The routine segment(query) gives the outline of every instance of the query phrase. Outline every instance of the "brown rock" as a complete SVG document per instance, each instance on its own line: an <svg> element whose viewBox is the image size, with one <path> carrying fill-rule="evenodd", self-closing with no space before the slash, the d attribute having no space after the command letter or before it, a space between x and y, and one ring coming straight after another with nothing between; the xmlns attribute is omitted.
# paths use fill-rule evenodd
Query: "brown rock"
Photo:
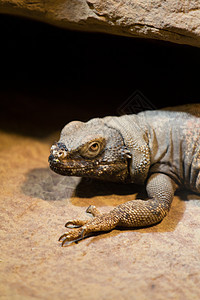
<svg viewBox="0 0 200 300"><path fill-rule="evenodd" d="M79 0L63 1L59 0L55 1L51 0L47 1L36 1L0 0L0 12L28 17L60 26L69 29L108 33L126 36L144 38L157 39L200 47L200 2L197 0L185 1L179 0L165 1L161 0L147 1L143 0L121 1L115 0L111 1L89 0Z"/></svg>

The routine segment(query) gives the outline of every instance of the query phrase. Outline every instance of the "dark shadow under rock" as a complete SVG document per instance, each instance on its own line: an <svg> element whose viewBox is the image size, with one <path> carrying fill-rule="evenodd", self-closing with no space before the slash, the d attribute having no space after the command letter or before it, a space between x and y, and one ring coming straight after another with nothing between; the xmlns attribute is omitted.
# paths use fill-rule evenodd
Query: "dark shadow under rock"
<svg viewBox="0 0 200 300"><path fill-rule="evenodd" d="M76 187L80 180L80 178L74 177L67 177L59 175L53 172L47 168L32 169L29 173L25 174L27 178L21 189L25 195L38 198L49 201L50 200L58 200L69 199L73 194Z"/></svg>
<svg viewBox="0 0 200 300"><path fill-rule="evenodd" d="M86 198L91 198L97 196L103 196L116 194L117 195L131 195L140 191L139 198L143 198L146 197L145 188L141 186L133 185L135 184L129 184L106 182L98 180L94 180L87 178L82 178L66 176L59 175L53 172L47 168L39 168L37 169L33 169L28 173L26 175L26 180L22 187L23 194L30 196L43 199L44 200L60 200L73 197Z"/></svg>
<svg viewBox="0 0 200 300"><path fill-rule="evenodd" d="M91 198L95 196L103 196L116 194L117 195L129 195L140 192L140 198L146 197L145 187L133 184L128 184L111 182L105 181L86 178L82 178L79 182L76 188L74 196L82 198Z"/></svg>

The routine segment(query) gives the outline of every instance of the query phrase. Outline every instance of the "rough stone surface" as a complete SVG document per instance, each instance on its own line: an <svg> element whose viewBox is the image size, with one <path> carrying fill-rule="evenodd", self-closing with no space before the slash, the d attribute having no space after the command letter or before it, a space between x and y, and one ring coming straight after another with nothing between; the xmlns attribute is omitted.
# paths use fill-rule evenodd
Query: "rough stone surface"
<svg viewBox="0 0 200 300"><path fill-rule="evenodd" d="M76 0L38 1L0 0L0 13L15 14L36 19L70 29L109 33L113 34L144 38L157 39L174 42L175 43L186 44L200 47L200 2L197 0L184 1L178 0L165 1L161 0L148 1L142 0L123 1L115 0L110 1L92 0Z"/></svg>
<svg viewBox="0 0 200 300"><path fill-rule="evenodd" d="M153 227L135 230L117 230L88 238L78 243L62 248L56 239L65 231L64 225L67 220L73 218L86 218L85 210L90 204L94 204L104 212L116 205L135 198L134 187L125 185L87 181L81 181L77 178L65 177L55 174L49 170L47 160L51 143L56 139L56 135L45 139L34 138L0 130L0 137L0 238L1 242L0 283L0 299L4 300L55 299L129 299L133 300L158 299L173 299L196 300L200 298L200 250L199 246L200 234L200 196L181 193L175 197L170 213L161 223Z"/></svg>

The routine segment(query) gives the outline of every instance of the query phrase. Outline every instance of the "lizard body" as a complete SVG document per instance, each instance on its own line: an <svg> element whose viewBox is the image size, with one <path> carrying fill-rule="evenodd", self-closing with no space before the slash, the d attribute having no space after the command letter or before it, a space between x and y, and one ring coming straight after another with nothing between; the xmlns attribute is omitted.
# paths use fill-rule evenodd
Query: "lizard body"
<svg viewBox="0 0 200 300"><path fill-rule="evenodd" d="M61 236L62 245L69 242L78 240L92 232L111 230L117 226L132 227L139 227L152 225L161 221L168 213L176 188L183 187L200 194L200 104L194 104L175 108L169 108L164 110L148 111L142 112L136 115L127 115L116 117L95 118L85 123L77 121L70 122L62 130L59 142L52 146L49 158L50 168L61 175L88 177L127 183L145 184L149 200L137 200L129 201L116 207L108 213L102 214L92 205L86 210L95 217L89 221L79 220L71 220L66 223L67 228L73 226L78 227Z"/></svg>

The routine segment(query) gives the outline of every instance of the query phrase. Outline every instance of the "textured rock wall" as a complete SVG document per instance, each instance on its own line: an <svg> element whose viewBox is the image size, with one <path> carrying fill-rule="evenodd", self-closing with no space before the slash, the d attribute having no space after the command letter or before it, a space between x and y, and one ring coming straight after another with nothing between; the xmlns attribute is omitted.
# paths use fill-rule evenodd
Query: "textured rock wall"
<svg viewBox="0 0 200 300"><path fill-rule="evenodd" d="M124 0L112 0L108 1L94 0L57 0L40 1L0 0L0 13L4 13L15 14L41 20L53 24L66 28L71 29L100 32L104 32L113 34L129 36L164 40L182 44L186 44L200 47L200 0L172 0L168 1L160 0L154 0L150 1L142 0L134 0L130 1Z"/></svg>

